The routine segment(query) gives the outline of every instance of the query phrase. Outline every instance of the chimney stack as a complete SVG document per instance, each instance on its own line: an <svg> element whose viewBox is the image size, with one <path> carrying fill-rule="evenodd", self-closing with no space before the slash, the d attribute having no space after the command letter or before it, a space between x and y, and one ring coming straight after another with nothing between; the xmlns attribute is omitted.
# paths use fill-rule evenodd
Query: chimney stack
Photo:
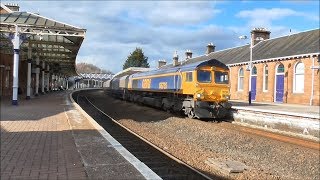
<svg viewBox="0 0 320 180"><path fill-rule="evenodd" d="M166 60L159 60L158 63L158 68L159 68L166 65Z"/></svg>
<svg viewBox="0 0 320 180"><path fill-rule="evenodd" d="M173 66L175 66L179 65L178 58L179 58L176 50L173 56Z"/></svg>
<svg viewBox="0 0 320 180"><path fill-rule="evenodd" d="M193 58L192 57L192 51L190 50L186 50L185 54L186 58L186 60Z"/></svg>
<svg viewBox="0 0 320 180"><path fill-rule="evenodd" d="M207 49L206 54L210 54L210 53L215 51L215 45L213 43L209 43L207 46Z"/></svg>
<svg viewBox="0 0 320 180"><path fill-rule="evenodd" d="M251 35L251 45L253 46L261 41L265 40L270 39L270 34L271 32L264 28L254 28L253 30L252 28Z"/></svg>

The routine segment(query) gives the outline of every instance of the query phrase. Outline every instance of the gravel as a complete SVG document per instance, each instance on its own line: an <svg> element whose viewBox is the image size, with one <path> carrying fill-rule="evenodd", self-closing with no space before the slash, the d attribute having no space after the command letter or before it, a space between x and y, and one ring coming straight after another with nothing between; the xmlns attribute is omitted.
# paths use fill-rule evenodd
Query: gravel
<svg viewBox="0 0 320 180"><path fill-rule="evenodd" d="M146 139L150 141L179 159L209 175L218 175L232 179L320 179L320 169L319 171L320 156L319 151L291 144L278 141L248 133L236 130L237 125L226 122L217 123L191 119L162 111L157 109L119 100L108 96L102 91L91 91L87 96L95 105L119 122ZM243 163L250 168L242 173L228 174L215 167L212 167L204 162L210 158L220 161L230 160Z"/></svg>

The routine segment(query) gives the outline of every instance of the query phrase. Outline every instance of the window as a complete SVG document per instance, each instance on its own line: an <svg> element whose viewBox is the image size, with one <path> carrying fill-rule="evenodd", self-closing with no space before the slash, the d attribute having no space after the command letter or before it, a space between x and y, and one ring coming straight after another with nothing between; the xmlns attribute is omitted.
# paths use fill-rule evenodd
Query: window
<svg viewBox="0 0 320 180"><path fill-rule="evenodd" d="M215 71L215 83L220 84L227 84L229 83L228 78L228 73L226 72Z"/></svg>
<svg viewBox="0 0 320 180"><path fill-rule="evenodd" d="M244 76L244 72L243 68L241 68L239 69L238 78L238 91L243 91Z"/></svg>
<svg viewBox="0 0 320 180"><path fill-rule="evenodd" d="M212 72L208 71L199 70L197 74L197 76L198 82L205 83L210 83L211 81L211 73Z"/></svg>
<svg viewBox="0 0 320 180"><path fill-rule="evenodd" d="M266 91L264 92L268 91L268 65L265 65L264 67L263 82L263 91Z"/></svg>
<svg viewBox="0 0 320 180"><path fill-rule="evenodd" d="M251 75L252 74L254 76L258 75L257 74L257 68L254 66L252 69Z"/></svg>
<svg viewBox="0 0 320 180"><path fill-rule="evenodd" d="M298 63L297 63L294 69L294 86L293 91L297 93L303 93L304 91L304 64L300 62Z"/></svg>
<svg viewBox="0 0 320 180"><path fill-rule="evenodd" d="M284 73L284 65L282 64L280 64L277 69L277 73Z"/></svg>
<svg viewBox="0 0 320 180"><path fill-rule="evenodd" d="M193 80L193 76L192 78L193 73L191 72L186 72L186 82L192 82Z"/></svg>

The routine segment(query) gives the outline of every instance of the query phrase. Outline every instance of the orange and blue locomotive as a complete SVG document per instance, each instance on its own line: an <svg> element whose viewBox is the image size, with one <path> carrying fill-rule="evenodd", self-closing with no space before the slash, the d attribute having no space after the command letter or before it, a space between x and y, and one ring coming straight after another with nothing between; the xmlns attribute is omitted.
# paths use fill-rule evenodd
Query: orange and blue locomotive
<svg viewBox="0 0 320 180"><path fill-rule="evenodd" d="M165 110L178 111L182 111L191 118L222 118L228 115L231 105L228 101L230 97L229 84L229 70L226 65L215 59L205 61L190 63L183 63L180 65L161 68L157 69L114 78L110 82L110 88L112 93L126 100L137 102L148 105L161 108Z"/></svg>

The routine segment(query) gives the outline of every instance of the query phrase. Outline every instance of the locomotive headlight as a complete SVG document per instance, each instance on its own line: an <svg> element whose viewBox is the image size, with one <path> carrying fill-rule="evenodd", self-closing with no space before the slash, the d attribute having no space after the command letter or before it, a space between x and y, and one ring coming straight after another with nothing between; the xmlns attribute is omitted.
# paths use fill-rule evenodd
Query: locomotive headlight
<svg viewBox="0 0 320 180"><path fill-rule="evenodd" d="M222 94L224 95L222 97L228 100L230 100L230 95L226 94Z"/></svg>
<svg viewBox="0 0 320 180"><path fill-rule="evenodd" d="M204 95L200 93L197 93L196 96L197 99L203 99L204 97Z"/></svg>

